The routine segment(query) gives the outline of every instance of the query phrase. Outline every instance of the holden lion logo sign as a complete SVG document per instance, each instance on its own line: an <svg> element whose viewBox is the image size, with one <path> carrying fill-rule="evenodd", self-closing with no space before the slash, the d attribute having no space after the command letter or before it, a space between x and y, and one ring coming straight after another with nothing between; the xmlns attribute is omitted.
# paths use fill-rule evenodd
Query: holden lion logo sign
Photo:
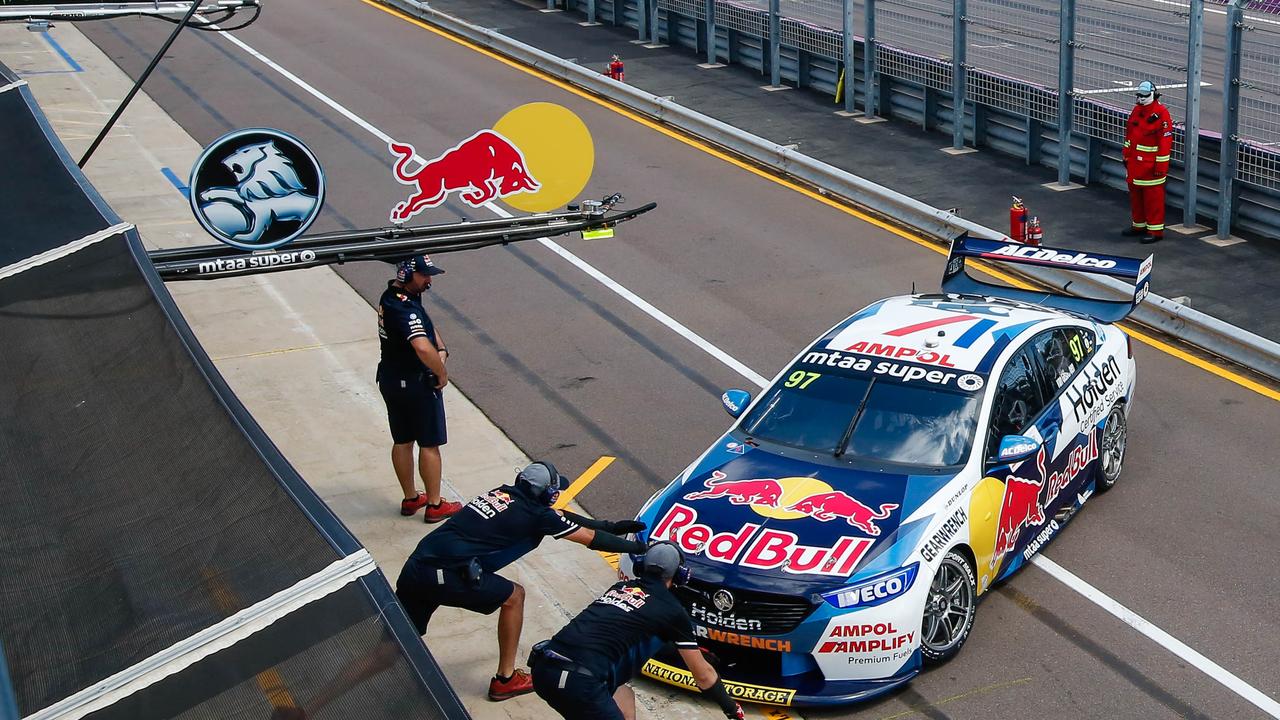
<svg viewBox="0 0 1280 720"><path fill-rule="evenodd" d="M189 198L194 215L203 228L222 242L244 250L266 250L281 246L300 236L316 219L323 203L325 188L323 171L314 155L301 141L282 131L264 128L236 130L217 139L205 149L194 165L189 183Z"/></svg>

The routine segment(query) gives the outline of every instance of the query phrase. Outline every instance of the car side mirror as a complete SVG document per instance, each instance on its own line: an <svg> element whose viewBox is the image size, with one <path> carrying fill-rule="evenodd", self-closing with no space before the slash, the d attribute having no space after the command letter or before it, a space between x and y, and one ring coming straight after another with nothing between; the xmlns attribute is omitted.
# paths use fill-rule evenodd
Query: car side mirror
<svg viewBox="0 0 1280 720"><path fill-rule="evenodd" d="M728 414L734 418L738 418L751 402L751 394L746 391L738 389L729 389L724 392L721 398L723 406Z"/></svg>
<svg viewBox="0 0 1280 720"><path fill-rule="evenodd" d="M1006 435L1001 439L996 460L1002 464L1012 464L1027 459L1036 453L1040 447L1040 443L1032 438L1024 435Z"/></svg>

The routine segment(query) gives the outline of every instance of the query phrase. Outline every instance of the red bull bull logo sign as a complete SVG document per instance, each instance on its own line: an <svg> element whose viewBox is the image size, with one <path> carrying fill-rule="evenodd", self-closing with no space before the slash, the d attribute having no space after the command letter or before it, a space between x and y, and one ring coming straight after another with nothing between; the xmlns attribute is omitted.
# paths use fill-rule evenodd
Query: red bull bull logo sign
<svg viewBox="0 0 1280 720"><path fill-rule="evenodd" d="M761 570L779 570L791 574L847 577L874 542L867 538L842 537L830 546L803 545L796 534L748 522L737 530L716 532L708 525L698 522L699 513L693 508L676 502L655 525L653 539L675 541L687 554L700 554L713 561Z"/></svg>
<svg viewBox="0 0 1280 720"><path fill-rule="evenodd" d="M414 188L408 199L396 205L390 215L391 222L402 223L424 210L442 205L453 192L464 202L473 207L479 207L494 199L525 192L536 192L541 184L528 172L524 154L509 139L492 130L481 130L438 156L424 162L415 170L409 172L408 165L417 155L413 145L391 142L388 149L398 158L393 168L396 181Z"/></svg>
<svg viewBox="0 0 1280 720"><path fill-rule="evenodd" d="M480 130L430 160L421 158L410 143L389 142L389 150L396 158L392 172L397 182L412 188L408 198L394 206L390 214L392 223L404 223L419 213L443 204L453 197L474 208L498 200L517 210L528 212L545 212L560 208L577 199L590 178L594 163L594 148L590 133L580 118L566 108L552 103L536 102L519 106L506 113L490 127Z"/></svg>
<svg viewBox="0 0 1280 720"><path fill-rule="evenodd" d="M881 531L876 522L890 517L892 511L900 506L895 503L883 503L874 508L816 478L806 477L728 479L725 473L717 470L703 483L706 489L685 494L684 500L726 499L733 505L746 505L762 516L784 520L810 518L823 522L840 520L868 535L879 536Z"/></svg>

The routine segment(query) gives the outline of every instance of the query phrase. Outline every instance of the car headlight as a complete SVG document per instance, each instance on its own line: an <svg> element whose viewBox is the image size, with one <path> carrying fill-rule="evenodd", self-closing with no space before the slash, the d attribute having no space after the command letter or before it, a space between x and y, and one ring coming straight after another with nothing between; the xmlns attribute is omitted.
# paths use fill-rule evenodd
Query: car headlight
<svg viewBox="0 0 1280 720"><path fill-rule="evenodd" d="M887 602L905 593L914 584L920 563L916 562L906 567L878 575L850 586L822 594L822 598L828 603L840 609L871 607Z"/></svg>

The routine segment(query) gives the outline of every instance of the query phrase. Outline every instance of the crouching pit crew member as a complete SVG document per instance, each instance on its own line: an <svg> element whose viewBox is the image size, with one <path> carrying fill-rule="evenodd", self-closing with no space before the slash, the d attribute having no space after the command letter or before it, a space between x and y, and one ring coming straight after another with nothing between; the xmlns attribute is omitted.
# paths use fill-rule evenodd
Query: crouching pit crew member
<svg viewBox="0 0 1280 720"><path fill-rule="evenodd" d="M681 550L673 543L663 541L652 545L636 565L637 579L616 583L548 641L535 644L530 659L534 687L538 695L567 720L635 720L635 698L630 686L625 685L666 641L674 644L702 692L717 703L728 719L744 719L742 707L730 697L714 668L705 659L695 639L691 620L670 590L671 584L687 582L689 575Z"/></svg>
<svg viewBox="0 0 1280 720"><path fill-rule="evenodd" d="M534 462L519 472L511 485L504 485L476 498L422 540L406 562L397 581L396 593L418 632L423 635L433 612L440 606L457 607L484 614L499 611L498 628L499 661L496 674L490 681L487 697L495 702L533 691L530 675L514 666L522 627L525 590L496 572L536 548L546 536L574 541L598 551L635 553L644 551L644 544L618 536L643 530L645 524L630 520L614 522L594 520L552 508L567 482L549 462Z"/></svg>

